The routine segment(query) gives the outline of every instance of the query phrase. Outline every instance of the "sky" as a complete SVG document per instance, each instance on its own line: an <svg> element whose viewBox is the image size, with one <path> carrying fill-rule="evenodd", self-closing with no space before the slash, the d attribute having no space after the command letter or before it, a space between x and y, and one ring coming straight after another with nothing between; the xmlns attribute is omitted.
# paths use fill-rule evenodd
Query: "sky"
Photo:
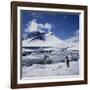
<svg viewBox="0 0 90 90"><path fill-rule="evenodd" d="M79 29L79 14L73 13L56 12L40 11L23 10L22 10L21 11L21 27L22 35L25 34L31 33L28 31L32 30L31 31L40 29L43 30L47 30L45 31L49 30L59 38L63 40L69 39L74 37L78 37L79 33L78 35ZM39 28L36 27L39 26Z"/></svg>

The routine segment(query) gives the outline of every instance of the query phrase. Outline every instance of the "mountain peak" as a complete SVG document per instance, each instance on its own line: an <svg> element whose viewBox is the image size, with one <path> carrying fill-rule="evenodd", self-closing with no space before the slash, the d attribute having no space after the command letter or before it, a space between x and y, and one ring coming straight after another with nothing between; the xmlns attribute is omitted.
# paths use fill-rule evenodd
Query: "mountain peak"
<svg viewBox="0 0 90 90"><path fill-rule="evenodd" d="M56 36L51 32L46 33L44 32L34 32L36 33L32 33L32 37L25 39L22 41L22 46L25 47L53 47L64 48L65 46L65 42Z"/></svg>

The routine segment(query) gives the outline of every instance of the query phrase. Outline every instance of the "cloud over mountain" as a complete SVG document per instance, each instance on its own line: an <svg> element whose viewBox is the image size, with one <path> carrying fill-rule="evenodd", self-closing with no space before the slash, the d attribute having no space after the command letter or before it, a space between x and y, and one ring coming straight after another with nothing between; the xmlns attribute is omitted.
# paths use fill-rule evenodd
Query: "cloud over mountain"
<svg viewBox="0 0 90 90"><path fill-rule="evenodd" d="M32 19L32 20L28 22L27 27L25 30L26 32L30 32L41 31L47 30L50 31L52 27L52 25L50 23L46 22L45 24L39 23L38 23L36 19Z"/></svg>

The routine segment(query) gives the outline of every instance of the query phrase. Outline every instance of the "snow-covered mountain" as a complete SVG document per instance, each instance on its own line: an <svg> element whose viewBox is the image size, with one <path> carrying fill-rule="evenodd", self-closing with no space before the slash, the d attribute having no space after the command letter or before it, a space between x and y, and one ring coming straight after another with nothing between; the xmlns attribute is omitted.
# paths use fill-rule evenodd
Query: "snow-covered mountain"
<svg viewBox="0 0 90 90"><path fill-rule="evenodd" d="M52 63L55 63L64 61L66 56L69 56L70 58L70 60L75 60L79 59L79 51L78 53L79 47L79 42L74 42L66 41L62 40L56 36L51 32L34 32L36 33L31 33L33 34L29 36L22 41L22 61L23 65L27 65L27 64L31 65L37 63L44 63L44 58L46 54L47 54L50 60L52 60Z"/></svg>
<svg viewBox="0 0 90 90"><path fill-rule="evenodd" d="M68 47L70 47L66 50L79 50L79 42L72 42L68 44Z"/></svg>
<svg viewBox="0 0 90 90"><path fill-rule="evenodd" d="M50 33L46 33L41 37L44 37L46 39L44 40L39 39L36 35L30 38L24 39L22 42L22 47L52 47L65 48L66 46L65 45L66 43L62 40L57 37L53 34L51 33L53 32L48 32ZM42 36L42 33L41 34Z"/></svg>

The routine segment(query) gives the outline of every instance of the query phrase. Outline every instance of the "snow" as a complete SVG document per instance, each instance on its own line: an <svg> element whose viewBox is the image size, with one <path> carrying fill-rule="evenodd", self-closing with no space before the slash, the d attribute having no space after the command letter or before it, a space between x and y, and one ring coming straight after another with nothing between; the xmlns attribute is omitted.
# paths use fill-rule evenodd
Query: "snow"
<svg viewBox="0 0 90 90"><path fill-rule="evenodd" d="M68 46L69 48L66 50L79 50L79 42L72 42L70 43L69 41Z"/></svg>
<svg viewBox="0 0 90 90"><path fill-rule="evenodd" d="M36 59L38 59L38 56L32 55L28 55L24 57L22 57L22 59L27 60L33 59L31 60Z"/></svg>
<svg viewBox="0 0 90 90"><path fill-rule="evenodd" d="M45 57L46 54L49 58L47 59L52 61L52 63L56 63L63 62L65 61L65 57L68 56L69 60L72 61L77 61L79 58L79 54L78 50L73 50L75 51L69 50L64 50L64 51L61 49L58 50L55 50L49 53L50 52L39 52L41 51L34 52L30 53L32 54L27 54L24 56L22 56L22 63L23 65L27 65L31 64L29 65L36 64L41 64L42 62L42 65L45 61L44 57Z"/></svg>
<svg viewBox="0 0 90 90"><path fill-rule="evenodd" d="M55 48L64 48L68 47L67 51L68 50L79 50L79 40L78 42L74 42L66 41L62 40L53 34L51 33L53 32L47 32L49 33L45 34L45 40L42 40L38 39L33 40L31 39L36 38L34 37L25 39L22 41L22 47L51 47L52 49Z"/></svg>
<svg viewBox="0 0 90 90"><path fill-rule="evenodd" d="M27 52L33 51L34 50L22 48L22 53Z"/></svg>
<svg viewBox="0 0 90 90"><path fill-rule="evenodd" d="M22 47L43 47L41 46L46 47L56 47L65 48L65 42L54 35L46 35L45 40L45 41L37 39L34 40L30 42L31 38L26 39L22 41Z"/></svg>
<svg viewBox="0 0 90 90"><path fill-rule="evenodd" d="M34 64L31 66L23 66L22 69L22 76L23 78L28 77L28 78L35 77L40 77L55 76L59 76L74 75L79 75L79 61L72 61L70 62L70 66L71 67L67 68L65 62L63 62L52 64L48 64L44 65L40 64Z"/></svg>

